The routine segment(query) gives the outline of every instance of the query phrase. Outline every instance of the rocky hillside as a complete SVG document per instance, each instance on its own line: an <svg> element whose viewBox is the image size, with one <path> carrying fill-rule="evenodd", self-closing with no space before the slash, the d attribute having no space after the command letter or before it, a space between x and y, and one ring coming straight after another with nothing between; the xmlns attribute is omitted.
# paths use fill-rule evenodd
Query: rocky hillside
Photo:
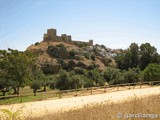
<svg viewBox="0 0 160 120"><path fill-rule="evenodd" d="M114 57L121 51L119 50L113 50L109 49L102 45L87 46L83 45L77 45L70 44L63 42L55 42L51 41L43 42L45 41L38 43L34 44L36 45L31 45L31 46L27 48L27 50L37 54L38 56L38 63L41 67L44 73L47 74L53 74L59 72L59 70L63 68L64 69L69 71L74 70L77 72L81 72L82 69L85 69L90 70L96 68L102 70L109 66L116 66L115 62L114 61Z"/></svg>

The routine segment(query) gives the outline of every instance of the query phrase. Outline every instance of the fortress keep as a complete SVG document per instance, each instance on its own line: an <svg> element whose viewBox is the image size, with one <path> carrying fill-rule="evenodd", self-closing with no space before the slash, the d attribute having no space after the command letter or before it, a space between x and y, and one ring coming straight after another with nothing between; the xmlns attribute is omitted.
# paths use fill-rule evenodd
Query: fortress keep
<svg viewBox="0 0 160 120"><path fill-rule="evenodd" d="M62 34L61 36L57 36L57 30L52 28L50 29L48 29L46 34L44 34L43 39L44 42L50 41L55 42L65 42L70 44L79 43L84 43L88 45L89 46L93 46L93 40L89 40L89 42L84 42L76 40L72 40L71 35Z"/></svg>

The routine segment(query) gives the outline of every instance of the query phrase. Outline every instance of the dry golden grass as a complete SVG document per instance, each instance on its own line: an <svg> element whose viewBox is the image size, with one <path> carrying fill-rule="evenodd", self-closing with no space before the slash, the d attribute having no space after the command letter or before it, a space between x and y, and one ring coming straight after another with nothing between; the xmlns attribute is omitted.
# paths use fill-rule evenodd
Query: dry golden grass
<svg viewBox="0 0 160 120"><path fill-rule="evenodd" d="M73 109L69 111L63 112L54 113L48 112L46 110L46 115L41 117L35 118L27 118L27 120L126 120L124 119L131 120L150 120L152 119L156 120L160 120L160 117L155 116L158 114L160 115L160 97L158 94L157 96L153 96L144 98L139 98L135 96L127 102L117 104L115 103L107 103L107 101L103 103L99 104L90 104L86 106L81 109ZM130 114L153 114L147 117L142 118L139 118L131 117L127 119L127 115ZM123 117L122 118L118 118L117 115L118 113L122 113Z"/></svg>

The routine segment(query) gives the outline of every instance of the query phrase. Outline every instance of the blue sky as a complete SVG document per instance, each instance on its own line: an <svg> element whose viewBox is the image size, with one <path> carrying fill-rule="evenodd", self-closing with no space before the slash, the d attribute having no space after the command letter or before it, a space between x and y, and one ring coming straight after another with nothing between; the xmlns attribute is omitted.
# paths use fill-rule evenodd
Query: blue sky
<svg viewBox="0 0 160 120"><path fill-rule="evenodd" d="M11 48L21 50L25 50L29 45L33 44L42 40L43 36L47 29L52 28L56 28L59 36L64 33L72 35L73 40L79 40L88 41L89 39L93 39L95 44L103 44L110 48L127 48L130 44L134 42L139 44L147 42L156 47L160 54L160 0L0 0L0 49L4 49Z"/></svg>

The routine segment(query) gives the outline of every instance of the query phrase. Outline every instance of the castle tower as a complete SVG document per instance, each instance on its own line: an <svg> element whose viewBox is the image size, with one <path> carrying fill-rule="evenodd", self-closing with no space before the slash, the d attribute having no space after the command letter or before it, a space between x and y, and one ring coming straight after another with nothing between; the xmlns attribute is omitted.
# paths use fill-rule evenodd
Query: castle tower
<svg viewBox="0 0 160 120"><path fill-rule="evenodd" d="M56 39L56 35L57 35L56 29L48 29L47 32L47 40L55 40Z"/></svg>
<svg viewBox="0 0 160 120"><path fill-rule="evenodd" d="M93 46L93 40L89 40L89 46Z"/></svg>
<svg viewBox="0 0 160 120"><path fill-rule="evenodd" d="M62 34L61 37L63 40L63 41L67 42L67 35L66 34Z"/></svg>
<svg viewBox="0 0 160 120"><path fill-rule="evenodd" d="M43 39L43 41L47 41L48 39L47 34L44 34Z"/></svg>
<svg viewBox="0 0 160 120"><path fill-rule="evenodd" d="M69 35L67 36L68 42L70 42L72 41L71 35Z"/></svg>

